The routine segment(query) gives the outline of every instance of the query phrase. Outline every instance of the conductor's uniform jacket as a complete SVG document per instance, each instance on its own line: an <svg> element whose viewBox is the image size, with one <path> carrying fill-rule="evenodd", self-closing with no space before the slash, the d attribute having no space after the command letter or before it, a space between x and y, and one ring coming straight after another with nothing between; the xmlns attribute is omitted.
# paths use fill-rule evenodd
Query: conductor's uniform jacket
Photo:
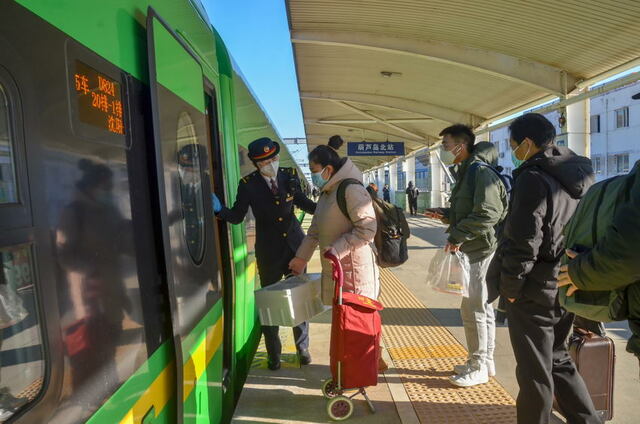
<svg viewBox="0 0 640 424"><path fill-rule="evenodd" d="M216 216L233 224L237 224L243 221L250 206L256 219L256 244L255 249L257 264L262 286L270 285L280 280L284 274L288 274L288 264L295 254L304 237L300 223L294 213L294 205L308 213L313 214L315 210L316 204L305 196L301 189L300 181L296 169L280 167L276 176L278 192L275 196L265 179L257 170L242 179L239 184L235 204L230 208L224 207Z"/></svg>

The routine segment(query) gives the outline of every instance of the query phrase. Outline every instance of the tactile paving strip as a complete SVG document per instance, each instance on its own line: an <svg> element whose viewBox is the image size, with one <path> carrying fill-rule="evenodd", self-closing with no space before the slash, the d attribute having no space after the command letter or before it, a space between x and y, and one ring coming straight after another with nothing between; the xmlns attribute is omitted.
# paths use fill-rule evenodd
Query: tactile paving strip
<svg viewBox="0 0 640 424"><path fill-rule="evenodd" d="M43 385L43 378L39 378L34 381L21 392L15 396L18 398L28 399L28 401L34 400L41 390Z"/></svg>
<svg viewBox="0 0 640 424"><path fill-rule="evenodd" d="M495 379L491 378L489 383L467 388L460 388L452 385L448 380L454 366L465 362L467 353L463 346L437 320L423 304L389 270L381 269L382 296L381 300L385 307L382 313L384 343L394 363L394 367L400 376L410 400L421 423L437 424L444 423L509 424L516 422L515 401Z"/></svg>

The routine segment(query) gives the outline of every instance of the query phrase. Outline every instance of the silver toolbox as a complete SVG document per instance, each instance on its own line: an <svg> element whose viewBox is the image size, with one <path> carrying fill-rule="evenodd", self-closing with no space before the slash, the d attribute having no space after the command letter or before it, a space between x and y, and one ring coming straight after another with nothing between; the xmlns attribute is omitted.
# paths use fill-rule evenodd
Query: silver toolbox
<svg viewBox="0 0 640 424"><path fill-rule="evenodd" d="M274 284L260 289L255 292L255 298L261 324L268 326L278 326L293 327L321 313L326 309L321 300L321 274L305 274L298 276L293 276Z"/></svg>

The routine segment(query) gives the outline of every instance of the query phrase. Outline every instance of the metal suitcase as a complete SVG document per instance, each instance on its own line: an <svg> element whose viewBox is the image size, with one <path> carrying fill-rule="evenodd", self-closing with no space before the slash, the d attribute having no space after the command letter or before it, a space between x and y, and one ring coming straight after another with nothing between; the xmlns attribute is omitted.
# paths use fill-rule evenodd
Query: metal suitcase
<svg viewBox="0 0 640 424"><path fill-rule="evenodd" d="M321 300L321 274L305 274L303 275L290 277L256 291L255 298L261 324L265 326L277 326L294 327L308 320L321 313L326 309Z"/></svg>
<svg viewBox="0 0 640 424"><path fill-rule="evenodd" d="M613 401L615 354L615 347L613 341L608 337L602 337L588 331L575 327L574 333L569 340L569 352L575 363L578 371L584 380L595 407L603 420L607 421L613 419Z"/></svg>

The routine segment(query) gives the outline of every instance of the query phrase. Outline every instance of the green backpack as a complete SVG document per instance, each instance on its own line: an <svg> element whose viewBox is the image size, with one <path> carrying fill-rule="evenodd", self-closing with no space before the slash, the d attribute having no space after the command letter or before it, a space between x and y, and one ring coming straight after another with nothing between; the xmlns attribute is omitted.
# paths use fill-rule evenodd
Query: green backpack
<svg viewBox="0 0 640 424"><path fill-rule="evenodd" d="M637 166L631 173L607 179L592 186L581 200L572 219L565 228L565 246L579 253L590 250L604 234L608 226L613 220L619 206L630 200L630 193L638 168ZM559 288L559 302L567 311L572 312L579 316L595 321L606 322L619 321L627 318L628 310L628 302L626 296L626 287L609 291L588 291L578 290L571 296L567 296L568 286Z"/></svg>

